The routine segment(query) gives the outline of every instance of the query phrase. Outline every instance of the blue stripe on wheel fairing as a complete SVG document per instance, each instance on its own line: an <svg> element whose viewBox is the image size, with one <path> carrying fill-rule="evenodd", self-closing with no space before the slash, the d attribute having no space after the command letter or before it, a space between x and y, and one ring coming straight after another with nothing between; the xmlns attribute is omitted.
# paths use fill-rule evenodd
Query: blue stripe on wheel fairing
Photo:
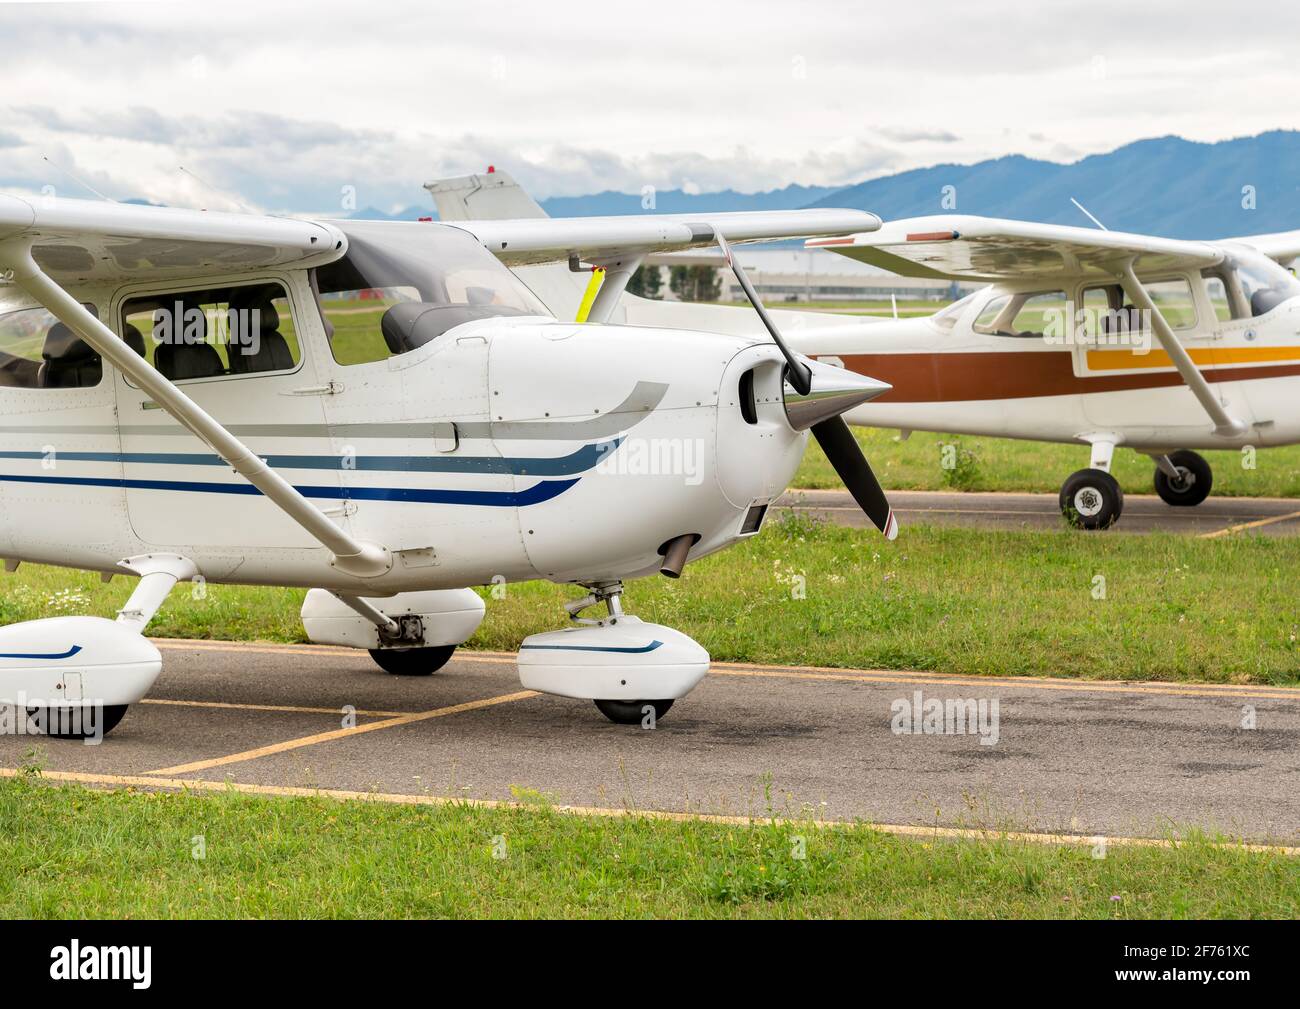
<svg viewBox="0 0 1300 1009"><path fill-rule="evenodd" d="M550 476L566 476L593 468L608 454L616 450L624 439L620 437L603 442L586 445L569 455L557 457L427 456L386 456L360 455L350 459L346 468L340 455L266 455L262 457L273 469L351 470L385 472L469 473ZM67 461L156 465L229 466L218 455L203 453L124 453L57 450L51 453L30 451L0 451L0 459L27 460L37 461L50 457Z"/></svg>
<svg viewBox="0 0 1300 1009"><path fill-rule="evenodd" d="M563 480L541 481L520 492L443 489L366 487L352 488L317 486L295 486L296 490L306 498L506 507L522 507L547 501L563 493L579 482L579 478ZM43 484L255 496L260 496L262 492L250 484L77 477L55 477L0 474L0 481Z"/></svg>
<svg viewBox="0 0 1300 1009"><path fill-rule="evenodd" d="M654 639L648 645L637 647L588 646L568 645L542 645L522 643L520 649L553 650L561 650L629 654L647 653L664 645L662 641Z"/></svg>
<svg viewBox="0 0 1300 1009"><path fill-rule="evenodd" d="M0 653L0 659L35 660L60 660L73 657L82 651L82 646L75 645L63 653L51 653L47 654L35 653Z"/></svg>

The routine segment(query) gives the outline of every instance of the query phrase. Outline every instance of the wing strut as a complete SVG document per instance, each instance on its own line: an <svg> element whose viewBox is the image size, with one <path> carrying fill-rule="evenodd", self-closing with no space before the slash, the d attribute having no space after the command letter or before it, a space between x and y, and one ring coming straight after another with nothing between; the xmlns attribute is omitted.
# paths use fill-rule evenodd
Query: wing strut
<svg viewBox="0 0 1300 1009"><path fill-rule="evenodd" d="M1242 421L1227 413L1203 375L1191 359L1137 277L1132 258L1124 264L1119 280L1134 305L1146 312L1152 323L1157 338L1187 386L1198 400L1215 425L1215 434L1224 437L1244 436L1249 427Z"/></svg>
<svg viewBox="0 0 1300 1009"><path fill-rule="evenodd" d="M357 540L338 526L266 463L134 351L38 267L31 254L30 242L0 247L0 265L12 270L14 282L147 393L157 404L204 443L333 554L333 564L345 573L360 577L376 577L391 569L392 557L386 548Z"/></svg>

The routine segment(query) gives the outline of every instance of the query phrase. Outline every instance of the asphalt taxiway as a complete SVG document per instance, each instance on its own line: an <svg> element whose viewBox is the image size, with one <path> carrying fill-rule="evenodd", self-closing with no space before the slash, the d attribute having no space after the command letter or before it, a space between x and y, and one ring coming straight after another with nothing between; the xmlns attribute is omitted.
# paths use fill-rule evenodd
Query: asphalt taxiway
<svg viewBox="0 0 1300 1009"><path fill-rule="evenodd" d="M1241 534L1283 536L1300 534L1300 499L1211 497L1197 507L1171 507L1154 495L1126 495L1120 522L1102 534L1168 532L1212 538ZM888 495L900 524L919 523L1012 531L1065 529L1056 494L889 491ZM790 490L777 501L777 508L791 508L844 525L862 528L869 521L847 492L839 490Z"/></svg>
<svg viewBox="0 0 1300 1009"><path fill-rule="evenodd" d="M236 787L276 794L305 790L372 795L385 801L511 800L519 787L540 793L559 806L739 817L785 815L877 823L903 830L946 828L1118 837L1161 837L1193 826L1258 842L1300 846L1300 690L1272 687L974 677L912 672L772 667L721 663L652 730L611 724L590 704L522 690L512 654L460 652L439 675L411 678L386 675L362 652L316 646L160 641L165 668L153 690L100 745L16 736L0 736L0 774L31 763L34 742L47 775L99 786ZM898 732L901 711L920 713L929 700L984 702L987 732L944 734Z"/></svg>

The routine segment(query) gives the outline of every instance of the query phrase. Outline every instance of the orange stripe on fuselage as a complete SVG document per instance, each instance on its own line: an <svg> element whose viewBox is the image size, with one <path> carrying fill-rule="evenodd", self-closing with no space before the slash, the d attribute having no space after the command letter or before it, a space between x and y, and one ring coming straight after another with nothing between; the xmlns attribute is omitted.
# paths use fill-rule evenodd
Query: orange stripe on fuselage
<svg viewBox="0 0 1300 1009"><path fill-rule="evenodd" d="M1300 363L1300 347L1294 346L1262 347L1227 347L1187 348L1188 353L1194 364L1203 367L1214 367L1233 364L1271 363L1279 362ZM1144 354L1127 349L1090 350L1086 352L1087 365L1090 371L1103 371L1166 368L1173 368L1173 362L1165 350L1153 349Z"/></svg>
<svg viewBox="0 0 1300 1009"><path fill-rule="evenodd" d="M1074 356L1069 350L1043 351L845 354L839 355L848 370L889 383L893 388L872 402L883 403L917 403L979 401L1044 397L1181 386L1184 382L1164 353L1162 365L1153 352L1140 358L1127 351L1104 351L1100 353L1119 353L1132 360L1153 360L1150 366L1123 365L1128 374L1117 374L1121 366L1098 370L1096 374L1082 376L1074 374ZM1233 356L1239 351L1286 352L1288 348L1207 348L1204 352L1216 354L1213 364L1204 374L1209 383L1300 376L1300 348L1290 348L1287 356L1272 364L1268 358L1250 357L1243 362ZM1222 365L1247 364L1243 368Z"/></svg>

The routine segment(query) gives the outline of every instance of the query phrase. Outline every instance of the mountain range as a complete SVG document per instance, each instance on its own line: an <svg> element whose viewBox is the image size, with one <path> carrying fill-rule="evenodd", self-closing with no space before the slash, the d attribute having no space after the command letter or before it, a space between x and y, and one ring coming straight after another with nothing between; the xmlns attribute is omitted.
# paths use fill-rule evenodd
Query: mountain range
<svg viewBox="0 0 1300 1009"><path fill-rule="evenodd" d="M1208 238L1300 229L1300 131L1279 130L1207 144L1172 136L1141 140L1069 164L1012 155L967 165L945 164L870 179L848 187L790 185L766 192L743 193L732 190L704 193L664 190L656 192L653 212L642 208L642 195L605 191L580 197L556 197L541 202L544 209L555 217L595 215L789 209L807 206L845 207L869 210L889 219L949 212L1088 226L1089 220L1071 203L1072 196L1111 229L1179 238ZM368 208L354 217L411 220L434 213L428 205L416 205L392 215ZM943 206L945 194L955 206Z"/></svg>

